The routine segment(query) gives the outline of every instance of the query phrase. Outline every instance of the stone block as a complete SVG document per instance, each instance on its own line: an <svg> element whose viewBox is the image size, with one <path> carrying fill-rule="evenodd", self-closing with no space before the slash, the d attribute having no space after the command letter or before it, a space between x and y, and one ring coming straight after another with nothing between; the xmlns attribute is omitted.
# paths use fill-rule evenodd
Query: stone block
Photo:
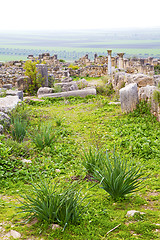
<svg viewBox="0 0 160 240"><path fill-rule="evenodd" d="M23 91L13 90L7 90L6 93L7 97L8 95L13 96L19 96L17 97L23 101Z"/></svg>
<svg viewBox="0 0 160 240"><path fill-rule="evenodd" d="M89 89L78 90L65 92L55 93L40 95L39 94L38 98L47 97L54 97L52 98L60 97L64 97L75 96L86 97L88 95L96 95L96 89L94 88L87 88Z"/></svg>
<svg viewBox="0 0 160 240"><path fill-rule="evenodd" d="M135 83L131 84L130 84L125 87L121 89L120 89L119 93L120 91L120 99L122 112L126 112L127 113L133 111L136 107L136 106L138 103L139 102L138 97L138 93L137 84Z"/></svg>
<svg viewBox="0 0 160 240"><path fill-rule="evenodd" d="M12 84L4 84L2 87L6 89L12 89Z"/></svg>
<svg viewBox="0 0 160 240"><path fill-rule="evenodd" d="M40 95L53 93L53 88L45 87L40 87L37 92L38 97Z"/></svg>

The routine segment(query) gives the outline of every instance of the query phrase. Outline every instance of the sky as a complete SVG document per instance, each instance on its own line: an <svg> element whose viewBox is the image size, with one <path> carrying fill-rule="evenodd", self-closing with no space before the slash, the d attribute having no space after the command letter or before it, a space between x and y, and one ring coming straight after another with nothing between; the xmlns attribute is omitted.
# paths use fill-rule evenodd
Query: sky
<svg viewBox="0 0 160 240"><path fill-rule="evenodd" d="M28 0L3 0L0 5L0 30L48 30L68 30L93 29L138 28L160 27L160 0L90 0Z"/></svg>

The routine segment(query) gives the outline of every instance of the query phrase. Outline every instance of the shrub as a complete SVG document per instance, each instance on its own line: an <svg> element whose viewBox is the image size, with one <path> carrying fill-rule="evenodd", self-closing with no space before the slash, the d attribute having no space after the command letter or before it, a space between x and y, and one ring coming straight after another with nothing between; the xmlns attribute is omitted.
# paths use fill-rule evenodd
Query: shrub
<svg viewBox="0 0 160 240"><path fill-rule="evenodd" d="M113 159L109 158L108 154L106 152L106 157L102 158L100 162L100 166L94 165L93 173L92 175L95 179L99 181L100 183L101 188L103 189L110 194L112 198L116 200L120 198L124 198L127 194L137 191L141 185L143 179L140 178L144 175L141 172L139 167L135 165L136 166L133 166L125 160L121 160L120 156L116 156L114 151L113 155Z"/></svg>
<svg viewBox="0 0 160 240"><path fill-rule="evenodd" d="M109 96L113 94L115 92L111 83L109 84L98 85L96 88L98 94Z"/></svg>
<svg viewBox="0 0 160 240"><path fill-rule="evenodd" d="M42 124L44 125L39 126L34 133L34 134L31 135L32 140L35 144L37 148L41 150L47 146L49 147L55 142L56 138L55 132L53 130L52 126L50 124L46 125Z"/></svg>
<svg viewBox="0 0 160 240"><path fill-rule="evenodd" d="M155 90L153 93L153 98L156 102L160 104L160 82L158 85L159 90Z"/></svg>
<svg viewBox="0 0 160 240"><path fill-rule="evenodd" d="M57 85L55 85L53 89L54 93L58 93L62 91L62 90L61 86Z"/></svg>
<svg viewBox="0 0 160 240"><path fill-rule="evenodd" d="M26 134L26 128L27 126L26 121L18 117L14 117L13 119L12 117L11 123L11 127L10 125L11 130L11 134L14 141L15 140L19 142L22 142Z"/></svg>
<svg viewBox="0 0 160 240"><path fill-rule="evenodd" d="M31 95L35 95L40 87L43 85L44 81L44 80L41 75L41 74L38 73L36 66L39 62L26 61L25 64L24 68L26 71L25 70L25 75L29 77L30 81L31 82L27 83L27 89L25 91ZM27 82L27 79L26 80Z"/></svg>
<svg viewBox="0 0 160 240"><path fill-rule="evenodd" d="M54 185L50 182L46 182L40 181L40 184L32 184L32 189L30 195L26 194L24 196L20 196L25 200L20 201L22 205L19 208L20 212L26 213L26 217L28 221L36 217L39 221L45 221L49 223L58 223L64 227L63 230L65 229L69 222L76 223L80 218L83 213L84 208L81 204L85 197L83 199L80 195L82 190L78 190L78 183L72 184L68 187L57 188L57 184Z"/></svg>
<svg viewBox="0 0 160 240"><path fill-rule="evenodd" d="M79 66L71 64L70 63L69 68L72 68L72 70L78 70L79 68Z"/></svg>
<svg viewBox="0 0 160 240"><path fill-rule="evenodd" d="M65 63L65 60L61 59L59 59L59 62Z"/></svg>

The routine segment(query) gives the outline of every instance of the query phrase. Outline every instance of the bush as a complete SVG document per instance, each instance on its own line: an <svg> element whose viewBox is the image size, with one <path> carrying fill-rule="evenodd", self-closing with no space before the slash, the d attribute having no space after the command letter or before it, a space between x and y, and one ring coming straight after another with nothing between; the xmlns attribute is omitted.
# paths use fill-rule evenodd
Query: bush
<svg viewBox="0 0 160 240"><path fill-rule="evenodd" d="M112 198L116 200L120 198L124 198L127 194L137 191L141 185L143 179L141 179L142 175L144 175L140 172L140 168L136 166L133 166L125 160L121 160L120 156L116 156L114 151L113 155L113 159L109 158L108 154L106 152L106 157L102 158L101 159L100 164L99 166L95 165L93 165L93 172L92 176L101 183L100 184L100 185L102 189L103 189L110 194Z"/></svg>
<svg viewBox="0 0 160 240"><path fill-rule="evenodd" d="M109 96L113 94L115 92L111 83L109 84L98 85L98 86L96 87L97 93L102 95Z"/></svg>
<svg viewBox="0 0 160 240"><path fill-rule="evenodd" d="M153 98L159 105L160 103L160 82L158 85L159 90L155 90L153 93Z"/></svg>
<svg viewBox="0 0 160 240"><path fill-rule="evenodd" d="M19 142L22 142L26 134L26 128L27 126L26 121L25 121L22 119L18 117L14 117L13 119L12 117L11 123L11 127L10 125L11 130L11 134L14 141L15 140Z"/></svg>
<svg viewBox="0 0 160 240"><path fill-rule="evenodd" d="M63 230L65 229L69 222L76 223L80 218L83 212L84 207L81 206L81 202L85 199L80 196L81 190L78 190L78 183L71 184L69 187L63 187L58 189L56 183L54 186L52 183L40 181L40 184L32 184L32 189L30 195L26 194L24 196L20 196L25 200L21 201L22 206L18 207L21 212L26 213L26 217L28 221L36 217L39 221L45 221L49 223L58 223L64 227Z"/></svg>
<svg viewBox="0 0 160 240"><path fill-rule="evenodd" d="M56 140L56 136L54 131L53 130L52 126L49 124L47 125L42 125L38 127L37 128L35 132L31 136L32 140L35 144L37 148L41 150L47 146L50 147Z"/></svg>
<svg viewBox="0 0 160 240"><path fill-rule="evenodd" d="M69 68L72 68L72 70L78 70L79 68L80 67L72 64L71 65L70 63Z"/></svg>
<svg viewBox="0 0 160 240"><path fill-rule="evenodd" d="M30 95L34 95L37 94L38 89L44 84L44 80L41 75L41 74L38 73L36 66L39 62L26 61L25 64L24 68L26 71L25 70L25 75L29 77L30 81L31 82L27 83L27 89L24 91L26 92L30 94ZM27 79L26 80L27 82Z"/></svg>

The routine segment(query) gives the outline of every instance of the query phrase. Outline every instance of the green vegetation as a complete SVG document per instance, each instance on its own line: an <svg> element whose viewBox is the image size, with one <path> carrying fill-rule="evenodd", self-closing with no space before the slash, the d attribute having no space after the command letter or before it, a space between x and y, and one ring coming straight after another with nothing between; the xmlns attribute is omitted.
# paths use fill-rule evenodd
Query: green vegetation
<svg viewBox="0 0 160 240"><path fill-rule="evenodd" d="M159 75L160 73L160 65L155 65L157 66L154 66L155 75Z"/></svg>
<svg viewBox="0 0 160 240"><path fill-rule="evenodd" d="M26 128L27 124L25 120L17 117L16 117L12 119L11 132L11 133L13 140L15 140L19 142L22 142L26 134Z"/></svg>
<svg viewBox="0 0 160 240"><path fill-rule="evenodd" d="M21 212L26 213L25 218L28 218L28 221L36 218L41 221L45 221L48 223L58 223L63 226L63 230L65 229L69 222L75 223L79 220L84 209L81 205L84 198L80 198L80 191L78 187L78 183L73 183L67 187L62 187L58 189L56 183L55 185L51 182L44 182L40 181L40 183L36 185L32 184L33 187L31 195L25 194L24 196L20 196L24 199L24 201L20 201L21 205L19 208Z"/></svg>
<svg viewBox="0 0 160 240"><path fill-rule="evenodd" d="M26 79L26 87L27 85L25 92L29 93L31 95L35 95L40 87L41 87L43 83L44 85L44 80L41 75L41 74L38 73L36 66L39 62L26 61L25 64L24 68L25 70L25 75L29 77L29 80Z"/></svg>
<svg viewBox="0 0 160 240"><path fill-rule="evenodd" d="M37 148L41 150L47 146L50 147L54 143L56 139L56 135L53 128L50 124L46 125L43 124L43 125L37 127L31 136L32 140L36 146Z"/></svg>
<svg viewBox="0 0 160 240"><path fill-rule="evenodd" d="M91 173L91 174L94 178L100 182L100 184L101 188L105 190L108 194L109 193L114 200L117 200L125 197L125 195L139 190L140 185L141 187L141 182L140 180L143 175L144 174L140 173L140 168L137 168L137 166L133 166L126 161L128 160L121 160L120 156L116 156L114 151L113 156L113 160L111 160L111 159L107 153L103 156L101 152L100 153L95 155L95 165L92 158L94 157L91 153L91 164L89 158L89 166L92 166ZM97 165L97 161L98 159L98 163Z"/></svg>
<svg viewBox="0 0 160 240"><path fill-rule="evenodd" d="M141 102L133 113L127 114L122 113L119 105L112 105L108 103L112 100L105 96L97 95L97 96L58 98L46 98L41 101L29 101L18 106L11 114L14 118L18 116L27 122L27 131L22 142L13 140L7 128L5 134L0 136L0 222L4 231L0 233L0 238L12 229L21 233L23 239L33 238L38 240L59 239L97 239L129 239L160 239L160 228L158 224L160 220L159 213L160 207L159 181L160 131L160 124L151 113L145 102ZM33 140L34 135L43 133L39 138L43 140L42 148L37 147ZM143 215L138 215L128 218L125 213L130 210L136 210L146 213ZM48 135L47 139L52 139L49 145L44 145L46 133ZM22 222L22 217L33 218L28 223ZM63 228L52 229L52 223L59 224ZM146 178L141 186L141 172ZM107 188L109 182L115 195ZM108 232L117 226L120 226L111 232ZM115 155L113 151L115 146ZM106 156L106 150L109 156Z"/></svg>

